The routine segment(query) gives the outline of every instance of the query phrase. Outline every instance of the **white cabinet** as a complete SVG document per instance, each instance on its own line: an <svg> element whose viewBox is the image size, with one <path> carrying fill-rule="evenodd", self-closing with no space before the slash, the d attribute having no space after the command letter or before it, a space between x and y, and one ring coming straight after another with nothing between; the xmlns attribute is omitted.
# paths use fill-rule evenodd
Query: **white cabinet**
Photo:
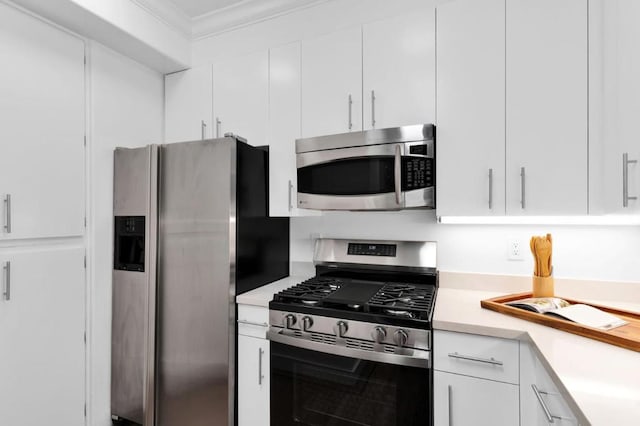
<svg viewBox="0 0 640 426"><path fill-rule="evenodd" d="M437 109L438 113L437 132L437 211L439 216L458 215L482 216L487 215L503 215L505 211L505 50L505 35L504 30L505 0L459 0L439 5L437 9Z"/></svg>
<svg viewBox="0 0 640 426"><path fill-rule="evenodd" d="M302 40L302 129L302 138L362 130L362 31L359 27L329 34L315 39Z"/></svg>
<svg viewBox="0 0 640 426"><path fill-rule="evenodd" d="M545 426L550 424L562 426L578 425L578 421L561 393L532 349L527 345L522 344L521 349L521 388L520 393L521 415L521 426Z"/></svg>
<svg viewBox="0 0 640 426"><path fill-rule="evenodd" d="M169 143L210 138L214 137L212 106L212 71L211 66L203 66L171 74L165 76L165 142Z"/></svg>
<svg viewBox="0 0 640 426"><path fill-rule="evenodd" d="M506 210L508 215L581 215L587 213L588 182L587 135L588 126L587 89L587 40L587 0L507 0L506 20Z"/></svg>
<svg viewBox="0 0 640 426"><path fill-rule="evenodd" d="M38 426L62 422L66 425L77 426L84 425L85 380L84 337L85 324L84 249L80 248L64 249L23 249L19 251L1 251L0 256L2 294L0 294L0 377L0 425Z"/></svg>
<svg viewBox="0 0 640 426"><path fill-rule="evenodd" d="M225 133L233 133L246 139L251 146L267 145L269 88L268 79L268 51L265 50L219 63L213 66L213 95L214 137L223 137Z"/></svg>
<svg viewBox="0 0 640 426"><path fill-rule="evenodd" d="M268 308L246 305L238 305L238 339L237 356L238 362L237 366L238 376L238 426L270 426L270 347L269 342L266 338L266 333L268 326Z"/></svg>
<svg viewBox="0 0 640 426"><path fill-rule="evenodd" d="M504 426L513 426L519 424L519 389L517 385L509 384L444 372L434 371L434 424L438 426L452 425L459 426L476 426L481 425Z"/></svg>
<svg viewBox="0 0 640 426"><path fill-rule="evenodd" d="M3 120L0 129L0 239L14 239L82 235L84 231L85 190L84 167L85 104L84 45L82 40L22 13L5 4L0 4L0 63L4 64L0 69L0 116ZM10 229L4 228L10 220Z"/></svg>
<svg viewBox="0 0 640 426"><path fill-rule="evenodd" d="M386 19L363 25L362 53L363 69L363 121L364 129L394 127L435 122L435 8L427 7L411 14Z"/></svg>

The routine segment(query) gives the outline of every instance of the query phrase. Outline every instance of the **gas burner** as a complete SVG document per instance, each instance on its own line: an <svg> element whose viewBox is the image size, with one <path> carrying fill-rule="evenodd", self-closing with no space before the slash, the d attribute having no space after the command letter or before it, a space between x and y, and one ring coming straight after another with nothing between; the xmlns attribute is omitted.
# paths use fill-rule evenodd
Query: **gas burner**
<svg viewBox="0 0 640 426"><path fill-rule="evenodd" d="M314 277L297 285L282 291L275 296L281 301L285 301L301 303L308 306L314 306L319 305L320 301L341 288L343 281L333 277Z"/></svg>
<svg viewBox="0 0 640 426"><path fill-rule="evenodd" d="M407 318L418 319L424 320L428 318L432 309L435 288L431 286L410 285L401 283L387 283L370 299L368 304L371 312L381 312L389 315Z"/></svg>
<svg viewBox="0 0 640 426"><path fill-rule="evenodd" d="M412 313L406 310L399 310L385 309L384 312L389 315L394 316L401 317L410 318L412 319L417 317Z"/></svg>

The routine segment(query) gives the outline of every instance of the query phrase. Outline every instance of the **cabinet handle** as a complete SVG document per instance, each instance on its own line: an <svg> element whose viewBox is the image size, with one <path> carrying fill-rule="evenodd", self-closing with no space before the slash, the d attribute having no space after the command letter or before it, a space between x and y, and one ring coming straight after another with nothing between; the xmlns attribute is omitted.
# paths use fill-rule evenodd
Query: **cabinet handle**
<svg viewBox="0 0 640 426"><path fill-rule="evenodd" d="M448 422L449 426L453 426L453 418L452 393L452 385L448 385Z"/></svg>
<svg viewBox="0 0 640 426"><path fill-rule="evenodd" d="M525 171L525 167L521 167L520 175L521 179L521 208L525 210L526 204L526 196L525 189L526 191L525 184L526 175Z"/></svg>
<svg viewBox="0 0 640 426"><path fill-rule="evenodd" d="M540 392L535 384L531 385L535 395L538 400L541 407L547 419L548 423L554 423L554 416L551 415L550 411L547 406L542 397Z"/></svg>
<svg viewBox="0 0 640 426"><path fill-rule="evenodd" d="M373 89L371 92L371 107L372 121L371 119L372 128L375 128L376 123L375 116L375 103L376 99L375 92Z"/></svg>
<svg viewBox="0 0 640 426"><path fill-rule="evenodd" d="M216 116L216 138L220 138L220 130L222 122L221 121L218 116L217 118Z"/></svg>
<svg viewBox="0 0 640 426"><path fill-rule="evenodd" d="M401 170L401 146L396 144L395 148L394 171L394 185L396 202L399 206L401 202L402 177Z"/></svg>
<svg viewBox="0 0 640 426"><path fill-rule="evenodd" d="M489 359L463 355L459 354L456 352L452 353L449 353L448 356L452 358L465 360L484 363L502 366L503 362L495 359L492 357Z"/></svg>
<svg viewBox="0 0 640 426"><path fill-rule="evenodd" d="M12 232L11 227L11 195L7 193L4 199L5 211L5 222L3 227L6 233L10 233Z"/></svg>
<svg viewBox="0 0 640 426"><path fill-rule="evenodd" d="M489 207L489 210L492 210L493 204L493 169L491 168L490 167L488 175L489 179L489 199L488 203Z"/></svg>
<svg viewBox="0 0 640 426"><path fill-rule="evenodd" d="M267 327L270 325L266 323L261 323L253 322L245 320L237 320L238 323L241 324L254 326Z"/></svg>
<svg viewBox="0 0 640 426"><path fill-rule="evenodd" d="M353 95L349 94L348 99L348 129L351 130L353 126L352 119L352 107L353 103L352 96Z"/></svg>
<svg viewBox="0 0 640 426"><path fill-rule="evenodd" d="M10 300L11 284L11 264L8 260L3 267L4 275L4 288L3 295L5 300L8 301Z"/></svg>
<svg viewBox="0 0 640 426"><path fill-rule="evenodd" d="M259 360L258 379L258 384L261 386L264 378L262 364L263 357L264 351L262 348L259 348Z"/></svg>
<svg viewBox="0 0 640 426"><path fill-rule="evenodd" d="M204 120L201 120L201 139L204 140L206 139L206 128L207 126Z"/></svg>
<svg viewBox="0 0 640 426"><path fill-rule="evenodd" d="M288 183L288 209L290 213L293 209L292 198L293 185L291 180L289 180Z"/></svg>
<svg viewBox="0 0 640 426"><path fill-rule="evenodd" d="M628 153L623 153L623 207L627 209L630 200L635 200L638 198L635 196L629 196L629 175L628 168L629 164L636 164L639 160L628 160Z"/></svg>

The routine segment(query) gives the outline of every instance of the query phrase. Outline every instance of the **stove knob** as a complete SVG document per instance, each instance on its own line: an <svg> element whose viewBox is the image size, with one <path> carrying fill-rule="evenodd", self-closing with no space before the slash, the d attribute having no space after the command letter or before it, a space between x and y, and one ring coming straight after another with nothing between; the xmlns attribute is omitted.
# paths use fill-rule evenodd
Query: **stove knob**
<svg viewBox="0 0 640 426"><path fill-rule="evenodd" d="M408 336L407 332L401 329L398 329L394 334L394 340L397 345L401 347L405 346L407 342L408 338Z"/></svg>
<svg viewBox="0 0 640 426"><path fill-rule="evenodd" d="M376 327L375 327L371 334L374 341L378 343L382 343L385 339L387 334L385 328L381 327L382 326L378 326Z"/></svg>
<svg viewBox="0 0 640 426"><path fill-rule="evenodd" d="M339 337L344 337L348 329L348 325L346 322L342 321L338 321L334 329L335 334Z"/></svg>
<svg viewBox="0 0 640 426"><path fill-rule="evenodd" d="M308 332L313 325L313 320L311 317L307 316L306 316L302 318L303 324L303 331Z"/></svg>
<svg viewBox="0 0 640 426"><path fill-rule="evenodd" d="M292 314L287 314L285 317L285 328L287 329L291 329L296 323L296 316Z"/></svg>

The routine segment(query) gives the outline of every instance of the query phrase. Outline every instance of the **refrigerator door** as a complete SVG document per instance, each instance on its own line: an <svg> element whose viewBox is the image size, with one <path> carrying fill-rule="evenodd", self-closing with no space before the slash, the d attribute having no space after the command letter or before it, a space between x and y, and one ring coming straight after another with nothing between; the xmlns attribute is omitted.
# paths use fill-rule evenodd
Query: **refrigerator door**
<svg viewBox="0 0 640 426"><path fill-rule="evenodd" d="M114 419L123 419L146 425L154 425L155 330L156 298L157 175L158 147L154 145L135 149L117 148L114 154L114 243L112 309L112 357L111 414Z"/></svg>
<svg viewBox="0 0 640 426"><path fill-rule="evenodd" d="M164 145L160 151L158 301L157 346L158 350L157 426L233 425L235 384L235 248L236 140L229 138Z"/></svg>

